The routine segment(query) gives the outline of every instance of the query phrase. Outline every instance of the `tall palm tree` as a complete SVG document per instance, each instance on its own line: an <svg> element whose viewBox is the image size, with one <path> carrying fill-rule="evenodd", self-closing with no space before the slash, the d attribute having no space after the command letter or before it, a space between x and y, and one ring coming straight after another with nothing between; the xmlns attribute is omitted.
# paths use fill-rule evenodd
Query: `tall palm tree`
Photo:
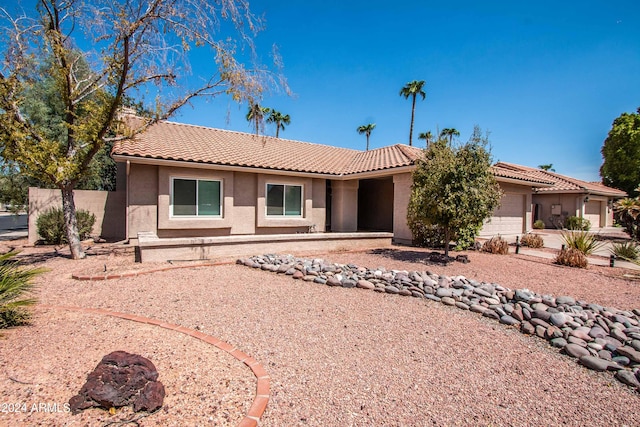
<svg viewBox="0 0 640 427"><path fill-rule="evenodd" d="M538 168L544 170L544 171L548 171L555 172L555 169L553 168L553 164L541 164L543 165L539 165Z"/></svg>
<svg viewBox="0 0 640 427"><path fill-rule="evenodd" d="M457 129L453 128L446 128L441 131L440 136L441 137L447 137L449 138L449 142L451 145L453 137L459 137L460 133Z"/></svg>
<svg viewBox="0 0 640 427"><path fill-rule="evenodd" d="M247 121L251 122L253 121L255 125L256 136L259 134L260 125L264 119L264 115L270 113L270 108L260 106L258 103L255 103L250 106L246 116Z"/></svg>
<svg viewBox="0 0 640 427"><path fill-rule="evenodd" d="M408 83L402 88L400 92L400 96L404 96L407 100L411 95L412 101L412 108L410 129L409 140L409 145L412 146L412 136L414 123L415 107L416 99L417 95L421 95L423 100L425 99L426 93L423 89L426 81L417 81L415 80Z"/></svg>
<svg viewBox="0 0 640 427"><path fill-rule="evenodd" d="M276 123L276 138L278 138L280 129L284 130L286 125L290 125L290 117L288 114L284 115L280 112L273 109L271 109L268 117L266 121L269 123Z"/></svg>
<svg viewBox="0 0 640 427"><path fill-rule="evenodd" d="M369 149L369 141L370 135L373 129L375 128L376 124L375 124L369 123L371 124L363 125L358 127L357 130L359 134L365 134L366 136L367 141L366 146L366 151L370 150Z"/></svg>
<svg viewBox="0 0 640 427"><path fill-rule="evenodd" d="M427 147L429 146L433 139L433 135L431 131L427 131L419 134L418 139L424 139Z"/></svg>

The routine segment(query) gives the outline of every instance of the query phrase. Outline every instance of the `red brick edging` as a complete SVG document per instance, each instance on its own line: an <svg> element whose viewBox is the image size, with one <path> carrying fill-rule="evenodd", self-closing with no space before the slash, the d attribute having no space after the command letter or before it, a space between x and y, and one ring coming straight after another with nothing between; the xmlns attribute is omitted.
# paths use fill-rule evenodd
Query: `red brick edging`
<svg viewBox="0 0 640 427"><path fill-rule="evenodd" d="M114 274L92 275L72 274L72 279L82 281L99 281L123 278L131 277L165 271L188 268L208 267L226 265L234 264L236 261L221 261L217 262L210 262L197 264L177 265L166 266L153 269L144 270Z"/></svg>
<svg viewBox="0 0 640 427"><path fill-rule="evenodd" d="M235 348L231 345L212 336L196 330L150 318L96 308L88 308L68 306L60 306L39 304L39 307L53 309L60 309L84 313L104 315L160 327L166 329L179 332L197 339L212 345L226 352L250 368L257 379L256 396L247 414L238 425L238 427L256 427L266 408L269 400L270 392L270 377L262 365L252 357Z"/></svg>

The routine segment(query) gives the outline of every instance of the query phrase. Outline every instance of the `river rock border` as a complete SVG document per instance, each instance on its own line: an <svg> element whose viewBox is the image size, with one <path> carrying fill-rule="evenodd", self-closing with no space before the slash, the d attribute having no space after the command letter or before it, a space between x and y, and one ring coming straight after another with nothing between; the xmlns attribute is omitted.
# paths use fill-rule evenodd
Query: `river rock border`
<svg viewBox="0 0 640 427"><path fill-rule="evenodd" d="M527 289L512 290L495 283L480 282L461 276L448 277L424 271L388 270L382 267L370 269L351 264L328 263L321 259L296 258L290 255L269 255L238 259L236 263L240 265L286 275L302 281L347 288L360 288L385 293L426 299L474 312L518 329L523 333L544 339L567 356L575 358L581 365L596 371L613 371L616 379L640 392L640 309L626 311L575 300L569 296L540 295Z"/></svg>

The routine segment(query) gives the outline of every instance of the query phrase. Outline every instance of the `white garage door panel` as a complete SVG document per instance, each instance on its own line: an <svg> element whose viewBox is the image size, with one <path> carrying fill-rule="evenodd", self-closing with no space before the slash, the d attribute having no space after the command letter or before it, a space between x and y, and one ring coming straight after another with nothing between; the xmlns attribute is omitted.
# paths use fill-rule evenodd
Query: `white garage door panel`
<svg viewBox="0 0 640 427"><path fill-rule="evenodd" d="M585 209L584 218L589 220L592 228L600 228L600 217L601 201L590 201L585 204Z"/></svg>
<svg viewBox="0 0 640 427"><path fill-rule="evenodd" d="M504 194L501 200L501 204L489 221L483 227L481 235L496 235L519 234L523 232L524 228L525 213L524 206L524 195L518 194Z"/></svg>

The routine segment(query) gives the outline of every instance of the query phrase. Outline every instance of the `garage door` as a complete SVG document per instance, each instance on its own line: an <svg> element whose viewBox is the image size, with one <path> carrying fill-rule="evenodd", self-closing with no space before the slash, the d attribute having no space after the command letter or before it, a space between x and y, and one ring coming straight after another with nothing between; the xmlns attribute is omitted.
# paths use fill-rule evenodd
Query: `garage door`
<svg viewBox="0 0 640 427"><path fill-rule="evenodd" d="M600 217L601 201L588 201L585 205L584 218L590 221L592 228L600 228Z"/></svg>
<svg viewBox="0 0 640 427"><path fill-rule="evenodd" d="M519 234L523 233L524 229L525 214L524 203L524 195L520 194L510 194L506 193L502 197L500 206L496 210L490 220L486 222L480 234L485 236Z"/></svg>

